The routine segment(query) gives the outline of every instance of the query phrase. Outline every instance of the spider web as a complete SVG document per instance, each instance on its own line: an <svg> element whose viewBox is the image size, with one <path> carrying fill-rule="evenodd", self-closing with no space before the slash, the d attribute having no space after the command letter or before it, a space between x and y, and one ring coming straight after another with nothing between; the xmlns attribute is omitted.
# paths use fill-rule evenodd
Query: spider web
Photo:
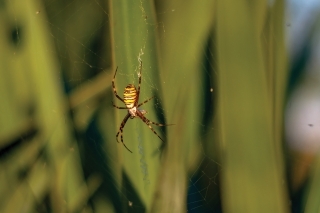
<svg viewBox="0 0 320 213"><path fill-rule="evenodd" d="M82 0L62 1L46 0L42 2L36 1L40 8L35 8L34 13L36 19L40 19L49 27L50 39L54 44L54 54L60 68L58 72L64 91L68 95L90 82L108 72L113 74L114 70L107 70L112 65L107 53L110 49L110 45L97 43L104 36L108 36L108 27L110 19L106 3L98 0ZM200 144L199 154L194 158L188 178L187 201L188 212L207 212L220 211L219 190L219 173L222 169L219 163L210 155L205 152L206 145ZM107 155L106 147L98 141L104 139L91 135L88 140L92 143L86 149L92 149L91 154L97 156L93 161L97 163L89 172L101 169L108 172L103 187L110 187L119 193L122 198L127 201L128 211L143 212L146 208L140 200L132 200L131 195L135 193L134 187L130 186L130 180L121 188L121 181L114 177L114 170L105 162L117 163L119 159L111 155ZM136 129L136 137L140 144L133 145L140 151L136 154L140 156L139 166L143 177L141 180L147 188L150 183L149 172L151 166L145 156L149 154L144 150L141 125L137 125L135 121L129 120ZM140 102L149 98L152 93L159 90L157 84L146 67L142 71L142 78ZM132 71L129 75L121 69L122 61L118 65L117 78L121 78L129 83L138 84L139 61L144 54L144 46L141 46L140 52L137 52L137 67L132 67ZM88 126L86 132L94 132L89 116L94 117L94 113L98 110L97 103L86 103L86 107L79 112L88 116L82 120L86 122L77 126ZM199 122L188 120L204 134L197 137L201 142L205 136L211 135L214 130L212 122ZM20 37L24 34L19 28L22 21L17 14L15 24L16 30L13 34L17 46L23 45L23 41ZM83 21L89 16L94 16L92 23L75 32L72 24ZM215 69L209 58L214 54L204 48L203 53L207 58L202 64L202 68ZM151 100L148 104L153 104L165 118L167 111L161 104L162 100L161 96L155 100ZM212 79L203 88L205 94L214 92ZM155 27L163 31L161 39L166 39L166 26L161 22ZM204 116L210 114L213 120L212 111L206 108L200 110ZM195 84L201 84L202 76L195 78ZM211 72L205 71L206 78L213 79ZM160 87L166 87L166 81L160 81ZM148 33L140 38L147 42ZM118 94L122 94L122 89L116 85ZM180 8L168 11L163 11L160 13L171 13ZM84 161L95 157L91 156L81 159ZM155 131L164 133L162 129L157 128ZM103 99L100 105L107 105ZM149 120L157 122L156 117ZM79 139L80 147L83 139ZM84 136L78 133L77 137ZM141 7L142 13L145 8ZM115 211L120 210L114 207ZM186 36L181 33L181 37ZM107 160L99 161L103 158ZM162 73L159 73L161 79Z"/></svg>

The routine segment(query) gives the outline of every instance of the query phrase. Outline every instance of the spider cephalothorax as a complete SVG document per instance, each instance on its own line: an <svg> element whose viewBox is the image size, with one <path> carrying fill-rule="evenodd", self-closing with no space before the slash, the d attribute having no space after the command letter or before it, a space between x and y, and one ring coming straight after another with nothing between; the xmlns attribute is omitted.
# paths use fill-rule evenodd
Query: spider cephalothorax
<svg viewBox="0 0 320 213"><path fill-rule="evenodd" d="M155 134L164 142L164 141L156 132L152 127L150 124L153 124L159 126L167 126L167 125L154 122L153 122L149 120L145 117L146 111L139 108L141 106L146 103L154 97L150 98L139 104L138 104L140 92L141 79L142 61L140 61L140 71L138 75L139 80L138 89L132 84L128 84L125 88L124 90L123 99L117 94L114 81L115 81L116 73L117 73L117 69L116 69L112 82L113 91L116 97L125 104L126 107L119 107L114 104L112 105L115 107L119 109L127 109L128 111L127 115L126 115L121 124L119 130L116 135L116 138L119 143L118 139L119 133L121 136L121 141L128 151L132 152L125 144L123 141L123 129L126 123L129 118L134 119L132 118L139 117L145 123L146 123L151 130Z"/></svg>

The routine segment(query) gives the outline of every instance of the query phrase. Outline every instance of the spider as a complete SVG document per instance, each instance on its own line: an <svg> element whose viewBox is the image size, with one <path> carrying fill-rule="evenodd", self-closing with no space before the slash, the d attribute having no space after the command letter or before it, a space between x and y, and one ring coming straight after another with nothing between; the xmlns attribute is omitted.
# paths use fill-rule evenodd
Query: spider
<svg viewBox="0 0 320 213"><path fill-rule="evenodd" d="M124 118L116 135L117 142L119 143L118 139L119 133L121 136L121 141L124 146L128 151L132 153L132 151L127 147L123 141L123 129L126 123L129 118L134 119L132 118L139 117L145 124L149 125L148 126L155 135L157 135L164 143L164 141L157 133L152 127L150 124L153 124L159 126L164 126L173 125L171 124L162 124L150 121L145 117L146 111L139 108L141 106L149 101L155 97L153 96L150 98L139 104L138 105L139 100L140 90L141 81L142 61L140 61L140 70L138 76L139 79L138 90L133 84L129 84L125 87L124 91L123 98L122 98L117 94L114 81L115 81L115 79L118 67L117 67L112 81L112 85L114 94L119 100L125 104L125 107L120 107L116 106L113 102L113 106L118 109L127 109L128 111L127 115Z"/></svg>

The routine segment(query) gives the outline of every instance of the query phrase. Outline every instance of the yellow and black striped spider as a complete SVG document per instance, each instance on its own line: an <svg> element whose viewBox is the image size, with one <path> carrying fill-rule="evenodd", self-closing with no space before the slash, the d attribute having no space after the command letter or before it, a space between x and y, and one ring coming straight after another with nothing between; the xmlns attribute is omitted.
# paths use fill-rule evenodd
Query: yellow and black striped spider
<svg viewBox="0 0 320 213"><path fill-rule="evenodd" d="M146 123L151 130L155 134L164 142L164 141L156 132L152 127L150 124L153 124L159 126L167 126L166 124L162 124L150 121L143 115L147 113L146 112L146 111L139 108L141 106L149 101L154 98L154 96L150 98L139 104L138 104L140 92L141 79L142 61L140 61L140 70L138 75L139 81L138 90L133 84L129 84L125 87L123 100L118 94L117 94L114 81L116 76L117 70L118 68L116 69L112 82L113 91L115 95L119 100L125 104L125 107L119 107L114 104L112 105L118 109L127 109L128 111L127 115L124 118L116 135L117 142L119 142L118 139L119 134L121 133L121 141L127 150L131 152L132 154L132 151L127 147L123 141L123 129L126 123L129 118L134 119L132 118L138 117L145 123Z"/></svg>

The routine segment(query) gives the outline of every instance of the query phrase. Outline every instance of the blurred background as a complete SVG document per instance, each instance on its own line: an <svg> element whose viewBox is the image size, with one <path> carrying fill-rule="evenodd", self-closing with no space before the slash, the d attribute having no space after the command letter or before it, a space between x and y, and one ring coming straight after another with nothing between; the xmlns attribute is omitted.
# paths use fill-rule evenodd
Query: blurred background
<svg viewBox="0 0 320 213"><path fill-rule="evenodd" d="M318 0L294 0L234 1L228 0L176 1L54 0L0 0L0 212L111 212L190 212L283 213L318 212L320 207L320 159L318 153L320 142L320 19L320 4ZM114 95L112 81L119 96L123 97L124 88L129 84L137 85L141 69L141 88L139 103L154 97L140 108L147 111L146 117L153 122L173 125L162 127L151 125L164 141L160 140L140 118L129 119L123 130L123 140L132 153L116 140L116 136L127 113L126 109L115 109L112 102L121 107L126 106Z"/></svg>

